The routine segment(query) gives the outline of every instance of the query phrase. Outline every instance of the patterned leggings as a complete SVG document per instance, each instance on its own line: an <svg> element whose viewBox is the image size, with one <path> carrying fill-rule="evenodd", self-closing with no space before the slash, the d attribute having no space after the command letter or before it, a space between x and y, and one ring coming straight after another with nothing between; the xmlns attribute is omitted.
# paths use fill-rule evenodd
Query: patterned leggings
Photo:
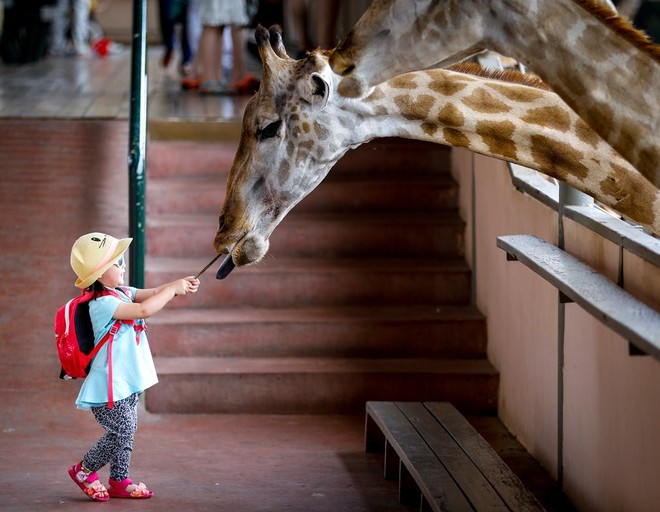
<svg viewBox="0 0 660 512"><path fill-rule="evenodd" d="M83 459L83 466L91 472L95 472L109 463L110 467L110 478L116 481L120 481L128 477L134 437L138 425L137 416L138 394L134 394L124 399L116 402L111 410L106 406L92 407L92 411L97 422L107 431L88 452Z"/></svg>

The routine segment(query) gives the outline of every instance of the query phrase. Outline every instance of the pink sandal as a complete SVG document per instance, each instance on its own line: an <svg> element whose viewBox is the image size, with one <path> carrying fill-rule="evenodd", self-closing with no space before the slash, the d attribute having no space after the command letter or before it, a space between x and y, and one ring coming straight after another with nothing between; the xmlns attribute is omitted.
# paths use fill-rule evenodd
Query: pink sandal
<svg viewBox="0 0 660 512"><path fill-rule="evenodd" d="M98 484L94 485L86 486L85 482L90 483L90 484L98 480L98 474L95 472L89 473L82 469L82 462L81 462L69 468L68 473L71 478L83 492L87 496L94 501L103 502L109 500L109 493L103 484L99 482Z"/></svg>
<svg viewBox="0 0 660 512"><path fill-rule="evenodd" d="M149 490L144 483L140 482L134 490L130 492L126 490L128 486L133 484L132 480L129 477L121 481L116 481L112 479L109 479L108 492L111 497L116 498L145 499L151 498L154 494L153 492Z"/></svg>

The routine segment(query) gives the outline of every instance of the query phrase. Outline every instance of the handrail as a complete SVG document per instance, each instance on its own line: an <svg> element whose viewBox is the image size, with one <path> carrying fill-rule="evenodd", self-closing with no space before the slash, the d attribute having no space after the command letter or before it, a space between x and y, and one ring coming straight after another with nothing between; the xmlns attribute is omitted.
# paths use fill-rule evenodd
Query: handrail
<svg viewBox="0 0 660 512"><path fill-rule="evenodd" d="M578 304L589 313L626 339L644 353L651 355L660 361L660 313L637 299L616 284L587 265L557 247L534 236L528 235L508 235L497 237L497 246L505 251L508 259L518 261L524 264L559 290L565 298Z"/></svg>
<svg viewBox="0 0 660 512"><path fill-rule="evenodd" d="M146 46L147 9L146 0L133 0L132 42L131 49L131 75L129 129L129 151L128 155L129 173L129 234L133 239L129 252L130 281L131 285L140 288L144 287L145 225L146 146L147 116L147 85Z"/></svg>

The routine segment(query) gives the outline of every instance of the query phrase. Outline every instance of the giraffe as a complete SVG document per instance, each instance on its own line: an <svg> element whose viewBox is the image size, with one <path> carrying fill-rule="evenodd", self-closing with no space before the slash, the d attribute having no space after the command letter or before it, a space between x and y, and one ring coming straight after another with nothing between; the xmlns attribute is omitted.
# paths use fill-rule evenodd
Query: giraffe
<svg viewBox="0 0 660 512"><path fill-rule="evenodd" d="M375 138L396 136L452 145L533 168L570 184L658 232L660 228L660 192L606 143L551 91L520 84L484 78L442 69L415 72L399 76L375 87L367 97L358 100L343 97L335 92L340 78L331 70L326 53L316 50L302 60L293 60L286 54L279 30L258 27L256 37L264 71L260 89L246 105L238 149L228 178L226 196L214 242L217 253L230 253L235 266L257 262L267 253L271 233L291 209L321 182L333 166L347 151Z"/></svg>
<svg viewBox="0 0 660 512"><path fill-rule="evenodd" d="M595 0L375 0L352 29L338 44L330 59L333 70L344 78L338 88L340 94L358 98L372 86L405 72L454 63L485 49L490 49L521 61L544 80L592 128L656 186L660 188L660 49L609 6Z"/></svg>

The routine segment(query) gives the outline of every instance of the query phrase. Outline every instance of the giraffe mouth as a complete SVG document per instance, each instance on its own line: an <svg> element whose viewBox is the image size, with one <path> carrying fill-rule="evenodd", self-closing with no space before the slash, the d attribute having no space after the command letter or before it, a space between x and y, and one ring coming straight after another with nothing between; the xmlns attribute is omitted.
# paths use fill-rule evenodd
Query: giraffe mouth
<svg viewBox="0 0 660 512"><path fill-rule="evenodd" d="M252 233L247 233L236 243L230 253L234 264L237 266L244 266L256 263L262 259L268 251L269 247L269 239Z"/></svg>
<svg viewBox="0 0 660 512"><path fill-rule="evenodd" d="M226 275L233 270L233 266L243 266L256 263L262 259L268 251L269 247L269 239L251 231L246 231L232 240L227 238L222 231L217 231L214 246L218 253L230 255L223 262L222 267L229 268Z"/></svg>

